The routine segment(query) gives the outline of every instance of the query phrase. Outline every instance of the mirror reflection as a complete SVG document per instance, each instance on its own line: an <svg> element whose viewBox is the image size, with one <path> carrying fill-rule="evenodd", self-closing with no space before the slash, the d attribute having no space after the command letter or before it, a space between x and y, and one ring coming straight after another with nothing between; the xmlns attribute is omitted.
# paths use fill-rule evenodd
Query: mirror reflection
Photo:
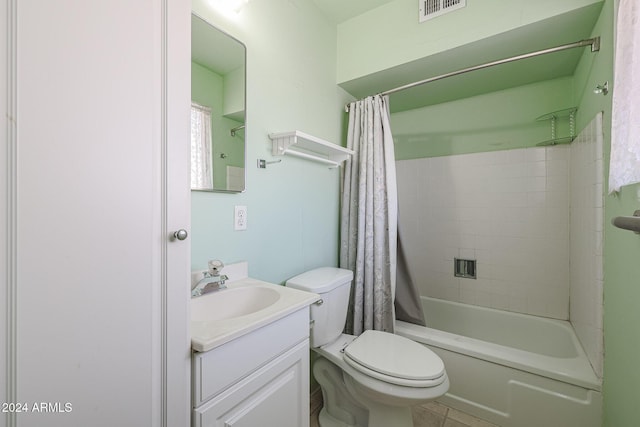
<svg viewBox="0 0 640 427"><path fill-rule="evenodd" d="M242 43L212 26L201 18L192 14L191 101L191 189L202 191L239 192L245 191L245 77L246 49Z"/></svg>

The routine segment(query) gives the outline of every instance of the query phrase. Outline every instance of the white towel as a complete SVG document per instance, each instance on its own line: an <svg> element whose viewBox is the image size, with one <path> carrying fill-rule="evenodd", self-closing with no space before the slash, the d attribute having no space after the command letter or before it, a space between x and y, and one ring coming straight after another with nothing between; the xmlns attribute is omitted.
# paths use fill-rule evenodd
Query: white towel
<svg viewBox="0 0 640 427"><path fill-rule="evenodd" d="M618 192L622 186L640 182L640 2L636 0L620 0L617 17L613 100L611 153L609 179L609 193Z"/></svg>

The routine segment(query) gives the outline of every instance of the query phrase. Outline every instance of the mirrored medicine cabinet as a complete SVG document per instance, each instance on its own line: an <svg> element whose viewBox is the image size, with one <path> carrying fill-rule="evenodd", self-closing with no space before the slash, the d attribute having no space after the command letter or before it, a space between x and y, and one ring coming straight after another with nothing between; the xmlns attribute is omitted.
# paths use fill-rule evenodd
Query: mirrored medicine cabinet
<svg viewBox="0 0 640 427"><path fill-rule="evenodd" d="M241 192L245 190L245 174L246 152L245 148L246 62L246 49L244 44L218 29L197 15L192 14L191 31L191 165L191 189L198 191L229 192Z"/></svg>

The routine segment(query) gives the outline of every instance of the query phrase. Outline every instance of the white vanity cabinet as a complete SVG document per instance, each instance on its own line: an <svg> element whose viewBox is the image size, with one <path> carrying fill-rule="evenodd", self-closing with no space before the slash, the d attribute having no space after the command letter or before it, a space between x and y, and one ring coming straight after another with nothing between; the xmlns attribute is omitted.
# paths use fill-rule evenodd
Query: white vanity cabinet
<svg viewBox="0 0 640 427"><path fill-rule="evenodd" d="M192 400L193 406L192 427L307 427L309 423L309 307L305 307L262 327L205 352L194 352L192 360Z"/></svg>

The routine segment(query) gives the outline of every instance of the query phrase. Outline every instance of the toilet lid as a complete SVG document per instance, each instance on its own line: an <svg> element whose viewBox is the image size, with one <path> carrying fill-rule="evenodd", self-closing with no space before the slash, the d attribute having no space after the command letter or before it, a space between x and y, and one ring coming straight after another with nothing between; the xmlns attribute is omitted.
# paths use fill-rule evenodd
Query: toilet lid
<svg viewBox="0 0 640 427"><path fill-rule="evenodd" d="M421 381L439 378L444 374L445 370L442 360L434 353L424 346L404 337L381 331L367 330L345 348L344 354L356 364L349 364L356 368L360 365L371 370L387 376L409 380Z"/></svg>

